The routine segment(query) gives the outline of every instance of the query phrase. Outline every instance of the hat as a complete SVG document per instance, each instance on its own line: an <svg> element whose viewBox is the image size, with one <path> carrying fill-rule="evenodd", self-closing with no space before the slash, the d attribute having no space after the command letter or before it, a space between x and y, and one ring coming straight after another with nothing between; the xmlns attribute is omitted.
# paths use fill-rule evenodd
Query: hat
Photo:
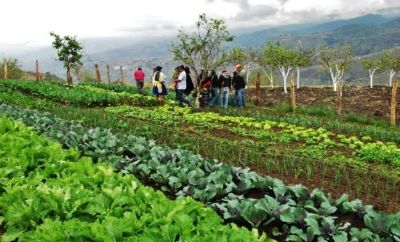
<svg viewBox="0 0 400 242"><path fill-rule="evenodd" d="M155 69L157 70L155 71L161 71L162 69L162 67L161 66L157 66Z"/></svg>

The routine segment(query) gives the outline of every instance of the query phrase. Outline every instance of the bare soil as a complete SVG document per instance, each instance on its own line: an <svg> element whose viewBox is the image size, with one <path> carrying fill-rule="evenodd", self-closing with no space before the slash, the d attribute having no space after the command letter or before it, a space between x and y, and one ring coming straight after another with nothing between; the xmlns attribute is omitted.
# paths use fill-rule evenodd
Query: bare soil
<svg viewBox="0 0 400 242"><path fill-rule="evenodd" d="M374 86L373 88L357 86L344 86L343 89L342 104L344 112L350 112L359 113L382 117L390 117L390 108L392 88L387 86ZM302 87L296 90L297 104L302 105L323 105L330 106L334 108L336 103L336 93L334 92L332 87ZM290 102L290 94L285 94L282 88L261 88L261 92L260 99L261 105L270 106L284 102ZM251 88L247 90L249 99L254 100L256 93L255 88ZM398 89L397 103L400 104L400 93ZM400 113L400 105L397 108L397 113Z"/></svg>

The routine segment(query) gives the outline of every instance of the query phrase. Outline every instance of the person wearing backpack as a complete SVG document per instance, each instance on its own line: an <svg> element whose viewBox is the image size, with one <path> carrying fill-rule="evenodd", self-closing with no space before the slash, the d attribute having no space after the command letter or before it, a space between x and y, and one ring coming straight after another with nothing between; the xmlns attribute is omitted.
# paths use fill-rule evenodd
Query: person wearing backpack
<svg viewBox="0 0 400 242"><path fill-rule="evenodd" d="M164 96L167 95L167 90L165 84L165 75L161 72L162 68L161 66L157 66L152 77L153 89L153 93L157 98L157 99L162 106L164 102Z"/></svg>

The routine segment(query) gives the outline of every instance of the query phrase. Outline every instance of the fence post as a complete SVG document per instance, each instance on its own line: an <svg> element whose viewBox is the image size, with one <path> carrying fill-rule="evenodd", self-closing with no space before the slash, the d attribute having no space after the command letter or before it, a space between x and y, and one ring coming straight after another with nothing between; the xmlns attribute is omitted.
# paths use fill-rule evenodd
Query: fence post
<svg viewBox="0 0 400 242"><path fill-rule="evenodd" d="M106 65L107 69L108 83L110 84L111 83L110 74L109 66L107 63L107 67Z"/></svg>
<svg viewBox="0 0 400 242"><path fill-rule="evenodd" d="M396 127L396 117L397 99L397 94L398 82L396 79L393 83L392 88L391 106L391 122L392 126Z"/></svg>
<svg viewBox="0 0 400 242"><path fill-rule="evenodd" d="M260 72L257 72L256 83L256 105L259 106L260 104L260 92L261 92L260 88L261 76Z"/></svg>
<svg viewBox="0 0 400 242"><path fill-rule="evenodd" d="M121 79L121 83L124 84L124 81L123 68L121 64L120 67Z"/></svg>
<svg viewBox="0 0 400 242"><path fill-rule="evenodd" d="M341 117L342 113L342 99L343 87L342 80L343 79L339 78L336 83L337 87L336 98L336 108L337 116L340 117Z"/></svg>
<svg viewBox="0 0 400 242"><path fill-rule="evenodd" d="M4 74L3 72L4 76L4 79L7 80L8 78L8 68L7 64L8 66L7 60L5 57L3 62L4 64Z"/></svg>
<svg viewBox="0 0 400 242"><path fill-rule="evenodd" d="M96 78L96 82L98 85L101 81L100 72L99 73L99 68L98 64L95 64Z"/></svg>
<svg viewBox="0 0 400 242"><path fill-rule="evenodd" d="M293 114L295 112L297 107L296 104L296 86L294 81L295 77L293 73L291 76L291 105Z"/></svg>
<svg viewBox="0 0 400 242"><path fill-rule="evenodd" d="M36 73L36 81L39 81L40 80L39 69L39 62L37 59L35 63Z"/></svg>

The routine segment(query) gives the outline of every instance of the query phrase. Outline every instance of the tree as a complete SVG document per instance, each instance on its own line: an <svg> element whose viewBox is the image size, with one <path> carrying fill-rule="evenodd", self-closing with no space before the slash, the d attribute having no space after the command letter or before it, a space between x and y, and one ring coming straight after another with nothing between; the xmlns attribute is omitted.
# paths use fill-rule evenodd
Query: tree
<svg viewBox="0 0 400 242"><path fill-rule="evenodd" d="M196 24L196 31L189 33L181 29L178 33L177 38L177 42L173 42L171 46L171 51L173 54L175 60L180 61L191 69L195 79L193 80L197 80L200 74L202 68L204 68L204 74L211 70L216 69L229 62L231 56L226 49L224 49L222 45L223 43L232 41L234 37L230 34L224 21L219 19L208 18L206 14L201 14ZM199 88L197 85L197 89L199 92Z"/></svg>
<svg viewBox="0 0 400 242"><path fill-rule="evenodd" d="M55 38L53 42L52 41L52 45L58 52L58 56L59 60L63 62L64 66L67 70L67 81L68 85L72 85L73 83L71 71L72 70L79 68L82 64L81 60L83 56L82 47L80 43L76 39L76 37L66 36L61 37L51 31L50 35Z"/></svg>
<svg viewBox="0 0 400 242"><path fill-rule="evenodd" d="M400 56L399 52L396 53L386 52L382 55L381 60L381 65L384 70L389 70L389 85L392 86L393 79L396 75L396 74L400 72Z"/></svg>
<svg viewBox="0 0 400 242"><path fill-rule="evenodd" d="M336 92L338 87L337 83L340 81L343 81L344 72L347 70L350 64L351 57L351 53L350 49L346 48L338 49L330 49L325 47L320 49L319 53L319 60L323 67L330 73L332 81L334 91Z"/></svg>
<svg viewBox="0 0 400 242"><path fill-rule="evenodd" d="M374 75L376 71L382 68L381 66L381 62L378 58L374 57L369 57L362 60L362 65L365 70L368 70L370 79L370 88L373 88Z"/></svg>
<svg viewBox="0 0 400 242"><path fill-rule="evenodd" d="M283 78L284 84L284 92L287 93L287 80L291 70L299 63L299 57L300 53L294 50L285 47L278 43L277 44L267 43L264 49L264 63L274 68L278 68Z"/></svg>
<svg viewBox="0 0 400 242"><path fill-rule="evenodd" d="M24 76L24 72L21 69L21 65L20 65L18 60L9 58L9 59L6 60L7 64L7 67L8 79L20 79ZM1 63L0 61L0 78L3 78L4 76L4 67L5 63L4 59Z"/></svg>
<svg viewBox="0 0 400 242"><path fill-rule="evenodd" d="M297 88L300 88L300 68L303 68L309 66L311 62L311 52L303 51L298 51L296 54L296 59L295 63L297 74Z"/></svg>

